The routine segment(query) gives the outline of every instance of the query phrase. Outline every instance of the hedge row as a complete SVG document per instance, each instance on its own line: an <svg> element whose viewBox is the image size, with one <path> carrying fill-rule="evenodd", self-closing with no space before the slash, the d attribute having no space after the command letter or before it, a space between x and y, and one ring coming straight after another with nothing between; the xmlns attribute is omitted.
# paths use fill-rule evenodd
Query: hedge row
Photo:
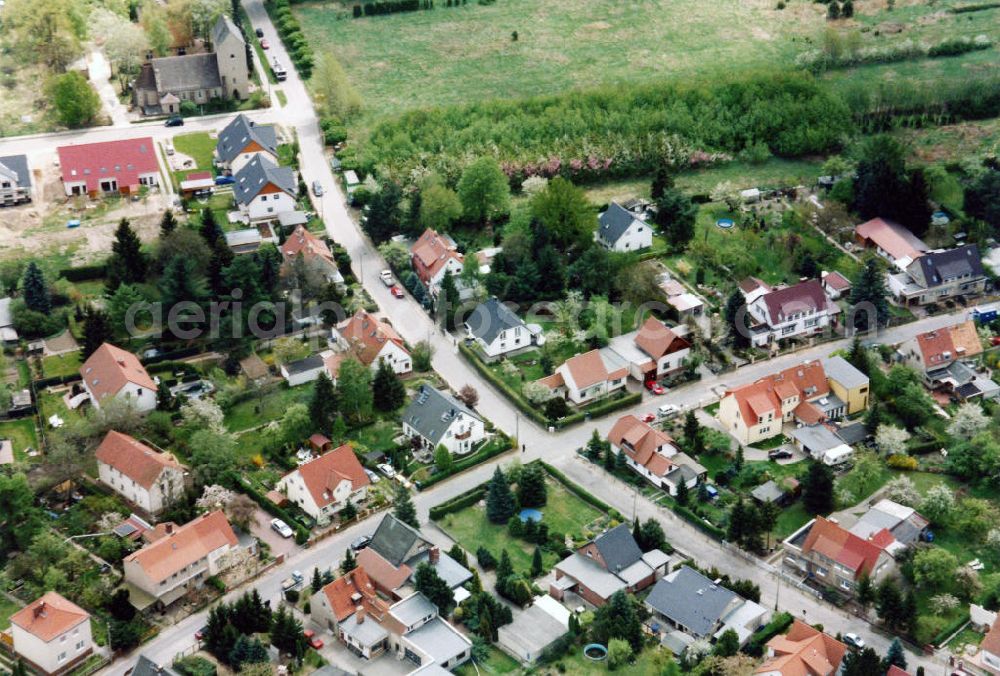
<svg viewBox="0 0 1000 676"><path fill-rule="evenodd" d="M499 390L526 415L537 423L546 426L550 424L549 420L543 415L518 392L513 389L490 369L471 348L460 342L459 350L486 379Z"/></svg>
<svg viewBox="0 0 1000 676"><path fill-rule="evenodd" d="M496 439L487 442L486 446L467 458L454 462L451 468L446 472L439 471L425 481L417 482L418 489L423 490L439 482L474 466L511 450L510 440L506 435L499 433Z"/></svg>
<svg viewBox="0 0 1000 676"><path fill-rule="evenodd" d="M538 461L548 474L558 481L564 488L589 504L607 514L618 513L614 509L589 492L570 480L560 471L547 463L543 461Z"/></svg>
<svg viewBox="0 0 1000 676"><path fill-rule="evenodd" d="M92 265L61 269L59 272L59 276L71 282L79 282L104 279L106 277L107 269L106 264L96 264Z"/></svg>
<svg viewBox="0 0 1000 676"><path fill-rule="evenodd" d="M777 635L782 634L790 627L793 621L793 616L786 612L782 612L775 615L769 623L761 629L753 634L746 645L743 650L747 654L753 656L759 656L763 654L763 649L767 642Z"/></svg>
<svg viewBox="0 0 1000 676"><path fill-rule="evenodd" d="M163 352L155 356L141 359L142 363L146 365L169 361L175 361L180 359L197 355L202 353L202 349L198 347L187 347L175 350Z"/></svg>
<svg viewBox="0 0 1000 676"><path fill-rule="evenodd" d="M679 504L675 504L672 508L675 513L710 536L720 541L725 539L726 533L723 529L706 522L687 507Z"/></svg>
<svg viewBox="0 0 1000 676"><path fill-rule="evenodd" d="M1000 2L983 2L985 3L980 3L954 7L949 8L948 11L955 14L974 12L998 8L1000 8Z"/></svg>
<svg viewBox="0 0 1000 676"><path fill-rule="evenodd" d="M244 492L249 496L268 513L277 518L279 518L295 530L296 542L300 544L308 540L309 535L309 531L305 528L285 510L277 505L260 493L242 477L237 477L238 488Z"/></svg>
<svg viewBox="0 0 1000 676"><path fill-rule="evenodd" d="M34 381L34 384L37 389L44 389L51 386L66 384L82 380L82 379L79 373L75 373L62 376L58 376L42 378Z"/></svg>
<svg viewBox="0 0 1000 676"><path fill-rule="evenodd" d="M959 617L944 628L932 639L931 644L935 646L942 646L945 641L949 638L965 624L970 621L970 616L968 612L964 612Z"/></svg>
<svg viewBox="0 0 1000 676"><path fill-rule="evenodd" d="M400 12L407 12L434 9L433 0L377 0L374 2L370 2L363 4L355 4L353 7L353 17L358 18L365 16L385 15Z"/></svg>
<svg viewBox="0 0 1000 676"><path fill-rule="evenodd" d="M567 416L552 424L557 428L563 428L583 421L590 417L599 417L617 410L628 407L641 402L642 398L642 392L633 392L619 398L610 399L600 402L589 407L585 410Z"/></svg>
<svg viewBox="0 0 1000 676"><path fill-rule="evenodd" d="M446 515L452 513L462 510L477 503L485 497L486 491L486 484L476 487L449 500L433 507L429 511L430 520L437 520Z"/></svg>
<svg viewBox="0 0 1000 676"><path fill-rule="evenodd" d="M266 4L270 16L283 43L300 75L303 79L308 79L311 75L314 64L314 55L302 31L299 23L289 7L289 0L273 0Z"/></svg>

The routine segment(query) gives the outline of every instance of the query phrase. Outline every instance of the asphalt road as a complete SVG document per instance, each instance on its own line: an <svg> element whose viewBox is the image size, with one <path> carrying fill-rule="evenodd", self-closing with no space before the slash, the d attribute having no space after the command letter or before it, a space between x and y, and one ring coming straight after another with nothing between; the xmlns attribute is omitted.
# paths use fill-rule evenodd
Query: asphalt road
<svg viewBox="0 0 1000 676"><path fill-rule="evenodd" d="M762 604L773 608L775 604L811 622L821 622L829 633L855 631L883 654L891 639L873 631L869 625L787 584L781 584L769 565L721 546L687 523L575 457L575 450L585 444L594 429L605 435L617 417L628 412L643 413L667 402L691 408L714 398L712 388L740 385L775 371L847 346L845 339L743 367L737 371L679 387L658 398L645 393L643 402L629 410L554 434L527 419L458 355L453 339L442 332L412 298L394 299L377 276L387 266L349 214L339 182L330 170L312 101L294 69L288 71L288 80L280 85L287 97L286 106L249 113L259 123L276 122L296 130L301 148L300 168L307 185L319 180L325 190L322 198L314 199L315 208L326 222L328 234L350 252L355 273L400 334L411 343L426 339L435 348L433 366L454 389L470 383L480 392L479 411L526 446L526 452L517 454L525 462L541 457L566 473L570 478L629 517L656 518L662 523L670 541L704 566L714 566L737 577L754 579L762 589ZM67 143L84 143L148 135L161 139L196 130L209 131L223 127L232 114L188 119L183 128L166 128L158 121L0 140L0 155L48 151ZM312 549L296 549L286 561L253 583L264 599L280 600L280 581L299 569L309 576L313 567L325 568L337 565L352 538L373 531L378 515L325 540ZM140 651L160 664L169 663L176 654L193 647L195 631L206 622L207 612L201 612L165 630L135 653L113 662L103 673L116 676L131 669ZM515 454L508 454L414 496L421 519L426 521L428 508L487 480L497 464L509 462ZM286 65L292 63L259 0L243 0L253 27L262 29L271 46L270 52ZM884 332L878 340L892 344L924 331L954 323L963 313L927 318ZM907 654L911 668L923 664L928 674L943 673L943 659ZM229 599L244 592L244 588L230 594Z"/></svg>

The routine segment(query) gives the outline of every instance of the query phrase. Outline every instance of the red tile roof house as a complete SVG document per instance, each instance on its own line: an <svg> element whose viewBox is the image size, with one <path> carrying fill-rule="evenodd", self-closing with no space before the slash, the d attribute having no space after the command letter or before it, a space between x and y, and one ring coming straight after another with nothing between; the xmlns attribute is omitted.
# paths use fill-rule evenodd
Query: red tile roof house
<svg viewBox="0 0 1000 676"><path fill-rule="evenodd" d="M650 316L639 329L611 339L608 349L619 357L627 366L630 376L639 381L655 380L683 369L685 361L690 354L691 343L676 330L669 327L661 321Z"/></svg>
<svg viewBox="0 0 1000 676"><path fill-rule="evenodd" d="M895 222L878 218L874 218L855 227L855 240L863 248L874 249L876 253L895 265L900 270L905 270L907 266L930 250L928 246L903 226Z"/></svg>
<svg viewBox="0 0 1000 676"><path fill-rule="evenodd" d="M620 417L608 434L608 439L615 453L624 452L626 457L626 463L632 470L658 487L667 490L670 495L675 495L682 480L690 490L695 488L700 477L708 472L685 454L680 452L669 435L644 423L631 414Z"/></svg>
<svg viewBox="0 0 1000 676"><path fill-rule="evenodd" d="M14 653L31 668L43 674L62 674L71 670L88 657L93 651L90 615L84 610L55 592L51 590L11 616L11 634Z"/></svg>
<svg viewBox="0 0 1000 676"><path fill-rule="evenodd" d="M537 381L550 389L554 396L563 396L578 405L585 404L604 397L625 387L628 374L627 368L616 363L612 364L605 353L596 349L570 358L558 367L553 375L542 378Z"/></svg>
<svg viewBox="0 0 1000 676"><path fill-rule="evenodd" d="M147 515L159 514L184 495L186 470L170 454L158 452L128 435L113 430L108 432L95 452L100 481L111 488Z"/></svg>
<svg viewBox="0 0 1000 676"><path fill-rule="evenodd" d="M837 522L818 516L783 542L784 564L799 571L847 596L853 596L858 580L866 574L873 582L877 582L894 568L894 559L889 550L899 550L900 544L888 529L883 528L873 532L865 539L840 526Z"/></svg>
<svg viewBox="0 0 1000 676"><path fill-rule="evenodd" d="M315 459L305 463L288 473L277 482L276 488L321 525L328 525L335 515L345 508L349 501L356 505L366 499L370 480L350 445L345 444Z"/></svg>
<svg viewBox="0 0 1000 676"><path fill-rule="evenodd" d="M351 318L334 329L332 336L342 350L352 353L361 363L370 367L373 371L377 371L379 364L385 361L398 375L412 372L412 360L403 340L391 325L374 317L360 308Z"/></svg>
<svg viewBox="0 0 1000 676"><path fill-rule="evenodd" d="M292 274L292 269L296 260L300 258L304 264L318 270L326 280L339 286L343 286L345 282L336 263L332 252L324 241L312 233L300 224L288 237L280 249L284 262L283 275Z"/></svg>
<svg viewBox="0 0 1000 676"><path fill-rule="evenodd" d="M980 644L978 653L968 659L969 666L986 673L1000 676L1000 616L993 623Z"/></svg>
<svg viewBox="0 0 1000 676"><path fill-rule="evenodd" d="M83 385L94 407L99 409L102 400L109 396L129 400L141 413L155 409L157 385L147 372L135 355L109 343L104 343L84 362L80 369Z"/></svg>
<svg viewBox="0 0 1000 676"><path fill-rule="evenodd" d="M411 248L412 264L415 272L420 280L432 295L436 294L446 271L454 275L460 274L464 264L464 256L457 251L457 246L452 238L446 235L441 235L431 229L427 229L418 239Z"/></svg>
<svg viewBox="0 0 1000 676"><path fill-rule="evenodd" d="M767 660L754 671L755 676L833 676L840 672L840 667L847 650L847 646L834 638L797 619L796 618L787 634L773 637L767 644Z"/></svg>
<svg viewBox="0 0 1000 676"><path fill-rule="evenodd" d="M900 344L897 350L905 364L918 371L922 376L925 386L932 389L942 388L963 395L963 387L985 379L978 378L974 370L965 365L962 361L976 357L984 352L975 324L970 320L961 323L921 333Z"/></svg>
<svg viewBox="0 0 1000 676"><path fill-rule="evenodd" d="M124 576L132 604L141 610L155 603L168 606L192 590L200 588L208 578L226 571L247 557L256 554L255 540L243 547L222 511L214 511L203 515L181 526L169 522L160 524L146 536L152 542L123 559Z"/></svg>
<svg viewBox="0 0 1000 676"><path fill-rule="evenodd" d="M787 287L770 290L758 295L754 293L746 294L747 302L747 311L751 321L751 341L753 345L759 347L789 339L817 334L834 324L841 308L829 298L819 280L813 279Z"/></svg>
<svg viewBox="0 0 1000 676"><path fill-rule="evenodd" d="M58 154L66 196L87 195L93 198L101 194L136 194L142 186L153 187L159 185L159 167L155 144L150 137L132 139L58 147Z"/></svg>
<svg viewBox="0 0 1000 676"><path fill-rule="evenodd" d="M824 289L831 299L836 300L847 294L852 288L852 283L843 275L837 271L827 272L825 271L821 273L821 281Z"/></svg>

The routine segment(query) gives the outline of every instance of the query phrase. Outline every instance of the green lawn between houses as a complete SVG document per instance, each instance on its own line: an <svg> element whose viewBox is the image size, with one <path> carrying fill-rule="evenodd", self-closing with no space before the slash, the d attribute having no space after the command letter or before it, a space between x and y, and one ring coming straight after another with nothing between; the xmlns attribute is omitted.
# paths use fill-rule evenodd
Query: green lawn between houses
<svg viewBox="0 0 1000 676"><path fill-rule="evenodd" d="M530 568L535 546L524 541L509 536L505 525L493 524L487 519L485 509L476 504L455 513L444 516L439 524L448 534L473 555L480 546L487 548L499 561L501 550L507 550L515 570L526 574ZM589 539L595 534L586 528L602 516L601 512L571 493L555 480L547 478L548 495L547 504L541 508L544 523L548 525L550 533L557 532L572 536L574 540ZM556 554L543 550L543 563L547 571L559 560Z"/></svg>
<svg viewBox="0 0 1000 676"><path fill-rule="evenodd" d="M26 448L38 449L38 440L33 417L0 422L0 439L11 439L16 462L22 462L30 460L26 454Z"/></svg>
<svg viewBox="0 0 1000 676"><path fill-rule="evenodd" d="M496 674L511 674L520 672L520 665L516 660L497 648L490 646L487 660L483 662L477 662L474 666L471 661L460 666L454 673L458 676L480 676L483 674L495 675Z"/></svg>
<svg viewBox="0 0 1000 676"><path fill-rule="evenodd" d="M42 367L44 378L57 377L71 375L79 373L80 368L82 361L82 351L76 351L58 355L52 355L44 357L42 361Z"/></svg>
<svg viewBox="0 0 1000 676"><path fill-rule="evenodd" d="M4 595L0 595L0 630L6 629L10 624L10 616L19 610L21 607L14 603Z"/></svg>

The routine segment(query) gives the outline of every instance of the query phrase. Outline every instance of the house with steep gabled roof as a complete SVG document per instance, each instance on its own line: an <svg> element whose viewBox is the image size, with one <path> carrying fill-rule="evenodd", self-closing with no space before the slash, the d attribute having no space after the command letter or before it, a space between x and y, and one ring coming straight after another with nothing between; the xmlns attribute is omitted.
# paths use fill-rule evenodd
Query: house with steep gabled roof
<svg viewBox="0 0 1000 676"><path fill-rule="evenodd" d="M607 209L598 216L598 225L595 235L596 242L608 250L619 252L639 251L651 247L653 234L650 226L636 215L616 202L612 202Z"/></svg>
<svg viewBox="0 0 1000 676"><path fill-rule="evenodd" d="M64 189L67 196L78 196L89 195L92 199L102 194L119 195L135 195L144 187L154 187L159 185L159 166L156 154L156 147L151 137L140 138L61 146L57 150Z"/></svg>
<svg viewBox="0 0 1000 676"><path fill-rule="evenodd" d="M278 219L279 214L295 210L296 206L297 189L296 174L292 168L279 166L264 155L258 153L246 163L234 176L233 191L236 204L250 222L267 221L274 221Z"/></svg>
<svg viewBox="0 0 1000 676"><path fill-rule="evenodd" d="M414 271L420 280L431 293L435 295L446 272L456 275L460 274L464 265L464 257L457 249L457 245L452 238L429 228L423 232L411 248L411 260Z"/></svg>
<svg viewBox="0 0 1000 676"><path fill-rule="evenodd" d="M37 672L51 676L70 672L93 652L93 641L91 629L91 615L86 611L54 591L50 591L10 616L12 648L16 656Z"/></svg>
<svg viewBox="0 0 1000 676"><path fill-rule="evenodd" d="M32 183L26 154L0 157L0 206L7 206L30 202L32 198Z"/></svg>
<svg viewBox="0 0 1000 676"><path fill-rule="evenodd" d="M865 575L876 583L894 567L893 552L898 550L898 544L891 531L883 527L876 530L866 530L867 536L862 537L846 529L835 521L818 516L782 542L785 555L784 564L807 575L814 580L830 587L845 595L853 596L858 580Z"/></svg>
<svg viewBox="0 0 1000 676"><path fill-rule="evenodd" d="M609 345L603 352L606 356L610 353L627 366L629 375L640 382L654 381L683 369L686 361L690 355L691 344L686 335L686 328L670 328L663 322L650 315L639 329L611 338Z"/></svg>
<svg viewBox="0 0 1000 676"><path fill-rule="evenodd" d="M413 399L403 412L401 417L404 434L412 439L418 439L424 455L430 456L441 445L454 455L465 455L473 451L478 444L486 438L485 423L483 419L451 395L425 384L420 386Z"/></svg>
<svg viewBox="0 0 1000 676"><path fill-rule="evenodd" d="M682 481L689 489L694 489L698 483L708 472L686 454L680 452L672 438L664 432L643 422L633 415L629 414L618 419L607 436L614 453L625 453L627 466L654 485L667 491L671 495L676 495Z"/></svg>
<svg viewBox="0 0 1000 676"><path fill-rule="evenodd" d="M539 326L529 326L507 305L495 297L491 297L474 308L467 318L464 325L467 334L479 347L488 358L495 358L533 346L544 345L544 339Z"/></svg>
<svg viewBox="0 0 1000 676"><path fill-rule="evenodd" d="M147 514L156 515L169 507L184 495L186 470L172 455L159 452L129 435L112 430L107 433L95 452L100 481Z"/></svg>
<svg viewBox="0 0 1000 676"><path fill-rule="evenodd" d="M345 281L334 258L334 254L323 240L312 233L303 225L298 225L286 239L279 249L283 259L283 275L293 274L296 261L300 260L306 265L320 272L327 281L340 287L344 287Z"/></svg>
<svg viewBox="0 0 1000 676"><path fill-rule="evenodd" d="M80 369L83 386L94 408L100 408L102 400L109 396L129 401L141 412L152 411L156 406L156 397L157 385L135 355L109 343L104 343L84 362Z"/></svg>
<svg viewBox="0 0 1000 676"><path fill-rule="evenodd" d="M245 115L240 113L219 132L215 150L216 164L223 170L233 174L238 173L243 166L257 155L263 155L276 164L279 160L277 147L278 143L276 128L272 125L259 125Z"/></svg>
<svg viewBox="0 0 1000 676"><path fill-rule="evenodd" d="M820 279L824 290L832 300L836 300L847 294L852 288L852 282L839 272L835 271L828 272L824 271L820 274Z"/></svg>
<svg viewBox="0 0 1000 676"><path fill-rule="evenodd" d="M789 339L808 336L820 333L834 323L840 308L827 294L819 280L811 279L791 286L776 288L758 295L754 293L745 294L745 298L754 298L747 301L747 313L751 321L750 330L750 340L753 345L759 347Z"/></svg>
<svg viewBox="0 0 1000 676"><path fill-rule="evenodd" d="M767 644L767 660L754 671L755 676L835 676L839 671L848 647L845 644L796 618L787 634L775 636Z"/></svg>
<svg viewBox="0 0 1000 676"><path fill-rule="evenodd" d="M371 315L363 309L359 309L350 319L333 329L332 336L341 350L351 354L364 365L377 372L380 363L387 363L397 375L412 372L412 359L402 338L391 325Z"/></svg>
<svg viewBox="0 0 1000 676"><path fill-rule="evenodd" d="M973 320L967 320L960 323L921 333L901 343L897 349L904 363L920 373L925 386L931 389L953 393L961 399L967 400L979 397L992 398L1000 394L1000 388L987 375L979 374L971 361L983 353L983 347Z"/></svg>
<svg viewBox="0 0 1000 676"><path fill-rule="evenodd" d="M893 221L880 218L874 218L855 227L855 240L862 248L874 249L877 254L887 260L900 270L904 270L913 262L930 250L928 246L905 227Z"/></svg>
<svg viewBox="0 0 1000 676"><path fill-rule="evenodd" d="M350 445L345 444L303 464L285 475L277 482L276 489L287 496L289 500L322 525L328 524L338 512L342 511L349 502L356 505L365 500L371 481Z"/></svg>
<svg viewBox="0 0 1000 676"><path fill-rule="evenodd" d="M255 541L249 541L245 549L222 511L213 511L198 517L182 526L170 522L158 524L155 529L145 536L151 543L123 558L123 569L132 604L141 610L155 603L164 606L170 605L190 591L201 587L209 577L220 574L247 557L256 554Z"/></svg>
<svg viewBox="0 0 1000 676"><path fill-rule="evenodd" d="M570 591L597 607L604 605L613 594L619 591L634 593L649 587L665 573L669 558L665 553L658 549L642 552L626 524L621 524L598 536L555 566L555 579L550 585L549 594L561 602Z"/></svg>
<svg viewBox="0 0 1000 676"><path fill-rule="evenodd" d="M957 296L968 297L980 295L984 292L987 280L978 246L974 244L967 244L953 249L932 251L926 253L905 267L904 272L888 275L888 288L900 303L911 306L920 306L944 301Z"/></svg>
<svg viewBox="0 0 1000 676"><path fill-rule="evenodd" d="M623 361L609 350L599 350L595 349L568 359L558 367L553 375L542 378L537 381L551 390L554 396L562 396L579 406L604 397L625 387L628 374L628 370Z"/></svg>

